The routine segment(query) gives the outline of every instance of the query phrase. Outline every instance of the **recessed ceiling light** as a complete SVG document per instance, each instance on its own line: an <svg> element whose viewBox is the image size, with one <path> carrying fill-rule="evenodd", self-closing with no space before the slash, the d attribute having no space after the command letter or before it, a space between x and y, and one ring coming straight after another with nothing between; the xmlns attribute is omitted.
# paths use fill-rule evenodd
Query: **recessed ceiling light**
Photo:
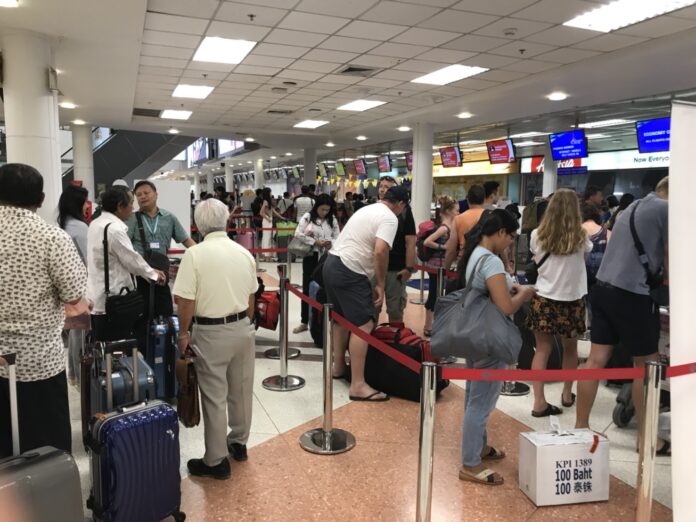
<svg viewBox="0 0 696 522"><path fill-rule="evenodd" d="M617 0L591 10L568 21L562 25L566 26L603 32L609 32L624 27L695 4L696 0L665 0L661 1L641 0Z"/></svg>
<svg viewBox="0 0 696 522"><path fill-rule="evenodd" d="M192 111L180 110L163 110L160 114L160 118L165 119L169 119L188 120L192 113Z"/></svg>
<svg viewBox="0 0 696 522"><path fill-rule="evenodd" d="M486 142L482 140L467 140L459 142L460 147L461 146L474 145L482 144Z"/></svg>
<svg viewBox="0 0 696 522"><path fill-rule="evenodd" d="M286 152L285 155L286 156L291 156L294 154L290 152Z"/></svg>
<svg viewBox="0 0 696 522"><path fill-rule="evenodd" d="M240 166L244 165L241 163L236 164L239 166Z"/></svg>
<svg viewBox="0 0 696 522"><path fill-rule="evenodd" d="M445 85L469 77L488 71L489 69L476 66L468 66L456 64L457 65L451 65L410 81L413 83L420 83L436 85Z"/></svg>
<svg viewBox="0 0 696 522"><path fill-rule="evenodd" d="M246 137L245 140L247 142L251 142L249 143L255 142L255 139L253 137L249 136L250 137Z"/></svg>
<svg viewBox="0 0 696 522"><path fill-rule="evenodd" d="M211 62L215 63L234 64L240 64L257 43L252 41L229 39L217 37L206 37L201 43L193 57L193 61Z"/></svg>
<svg viewBox="0 0 696 522"><path fill-rule="evenodd" d="M568 94L560 91L556 91L547 95L546 98L552 101L562 101L568 98Z"/></svg>
<svg viewBox="0 0 696 522"><path fill-rule="evenodd" d="M171 97L189 98L200 99L205 99L214 89L214 87L202 85L179 84L174 90Z"/></svg>
<svg viewBox="0 0 696 522"><path fill-rule="evenodd" d="M277 157L275 156L270 156L270 159L273 160L277 159Z"/></svg>
<svg viewBox="0 0 696 522"><path fill-rule="evenodd" d="M474 146L472 147L471 147L464 149L464 152L473 152L486 151L488 147L484 146Z"/></svg>
<svg viewBox="0 0 696 522"><path fill-rule="evenodd" d="M634 123L634 120L618 119L608 119L610 120L605 120L593 122L582 123L577 126L580 128L599 128L613 126L628 124Z"/></svg>
<svg viewBox="0 0 696 522"><path fill-rule="evenodd" d="M383 101L369 100L357 100L341 106L337 108L337 110L352 111L360 112L368 110L387 103Z"/></svg>
<svg viewBox="0 0 696 522"><path fill-rule="evenodd" d="M515 142L515 146L522 147L535 146L545 144L542 142L537 142L528 140L528 141Z"/></svg>
<svg viewBox="0 0 696 522"><path fill-rule="evenodd" d="M585 135L587 139L601 139L608 138L611 136L610 135L602 133L589 133Z"/></svg>
<svg viewBox="0 0 696 522"><path fill-rule="evenodd" d="M509 138L527 138L532 137L543 136L547 135L547 133L532 131L531 132L517 133L519 134L510 135Z"/></svg>
<svg viewBox="0 0 696 522"><path fill-rule="evenodd" d="M367 140L367 137L363 135L360 135L355 138L360 141L364 141Z"/></svg>
<svg viewBox="0 0 696 522"><path fill-rule="evenodd" d="M328 121L318 120L305 120L298 123L293 126L295 128L300 128L315 129L329 123Z"/></svg>
<svg viewBox="0 0 696 522"><path fill-rule="evenodd" d="M251 164L254 162L250 161L247 161L247 164Z"/></svg>
<svg viewBox="0 0 696 522"><path fill-rule="evenodd" d="M461 119L465 119L472 118L473 116L473 114L469 112L462 112L457 115L457 117Z"/></svg>
<svg viewBox="0 0 696 522"><path fill-rule="evenodd" d="M332 142L330 141L325 144L326 147L333 147L336 145Z"/></svg>
<svg viewBox="0 0 696 522"><path fill-rule="evenodd" d="M78 106L77 105L71 102L65 101L59 104L60 107L66 109L74 109Z"/></svg>
<svg viewBox="0 0 696 522"><path fill-rule="evenodd" d="M171 134L177 134L181 132L177 129L175 128L171 128L167 131Z"/></svg>
<svg viewBox="0 0 696 522"><path fill-rule="evenodd" d="M19 0L0 0L0 7L15 8L19 6Z"/></svg>
<svg viewBox="0 0 696 522"><path fill-rule="evenodd" d="M86 122L84 120L80 119L76 119L72 121L73 124L78 125L84 125Z"/></svg>
<svg viewBox="0 0 696 522"><path fill-rule="evenodd" d="M411 130L411 128L407 126L400 126L397 130L401 132L407 132Z"/></svg>

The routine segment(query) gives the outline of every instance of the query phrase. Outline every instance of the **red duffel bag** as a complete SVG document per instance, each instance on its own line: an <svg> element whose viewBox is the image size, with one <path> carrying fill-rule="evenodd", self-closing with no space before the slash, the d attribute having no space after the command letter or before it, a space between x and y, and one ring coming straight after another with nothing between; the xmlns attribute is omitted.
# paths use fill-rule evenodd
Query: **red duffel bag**
<svg viewBox="0 0 696 522"><path fill-rule="evenodd" d="M279 320L280 308L280 297L278 292L268 291L263 291L256 301L256 322L257 328L260 327L275 331Z"/></svg>

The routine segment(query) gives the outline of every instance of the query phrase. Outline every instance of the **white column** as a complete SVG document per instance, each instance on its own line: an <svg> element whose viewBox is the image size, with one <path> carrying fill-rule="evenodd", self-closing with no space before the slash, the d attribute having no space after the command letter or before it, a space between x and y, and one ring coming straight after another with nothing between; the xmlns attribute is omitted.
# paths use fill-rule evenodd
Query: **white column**
<svg viewBox="0 0 696 522"><path fill-rule="evenodd" d="M304 165L303 184L305 185L316 184L317 156L316 149L312 148L304 148Z"/></svg>
<svg viewBox="0 0 696 522"><path fill-rule="evenodd" d="M207 173L206 171L206 190L209 194L213 194L214 190L214 177L212 171L208 171Z"/></svg>
<svg viewBox="0 0 696 522"><path fill-rule="evenodd" d="M229 165L225 165L225 190L230 193L234 191L233 167Z"/></svg>
<svg viewBox="0 0 696 522"><path fill-rule="evenodd" d="M693 260L696 256L696 243L684 238L692 238L693 193L696 189L696 180L693 175L693 134L696 130L696 106L683 103L673 103L671 126L671 146L669 200L669 247L670 319L670 364L677 365L696 362L696 348L694 342L696 338L696 306L693 294ZM671 421L672 467L672 500L674 521L693 520L696 509L696 497L692 480L694 465L696 461L696 417L694 413L694 399L696 395L696 374L671 379Z"/></svg>
<svg viewBox="0 0 696 522"><path fill-rule="evenodd" d="M255 161L254 168L255 180L254 185L254 189L263 188L265 184L264 169L264 162L263 158L259 158Z"/></svg>
<svg viewBox="0 0 696 522"><path fill-rule="evenodd" d="M434 137L432 124L418 123L415 127L413 133L413 178L411 196L411 206L416 225L430 219L430 211L432 200L433 183L432 152Z"/></svg>
<svg viewBox="0 0 696 522"><path fill-rule="evenodd" d="M557 165L553 158L550 144L548 139L545 147L544 158L543 182L542 193L543 197L546 197L555 192L557 188Z"/></svg>
<svg viewBox="0 0 696 522"><path fill-rule="evenodd" d="M88 125L75 125L71 125L73 149L73 165L74 179L82 181L82 186L88 190L89 194L89 199L93 200L96 198L94 176L92 133L92 128Z"/></svg>
<svg viewBox="0 0 696 522"><path fill-rule="evenodd" d="M59 139L58 141L59 119L57 100L57 93L48 90L48 69L52 65L50 44L46 37L32 33L10 31L1 40L3 64L4 113L7 139L7 158L9 163L22 163L30 165L37 169L43 177L45 198L43 205L38 212L43 218L52 223L57 220L57 205L62 189Z"/></svg>
<svg viewBox="0 0 696 522"><path fill-rule="evenodd" d="M194 171L193 176L194 198L197 202L200 198L200 181L199 174L195 172Z"/></svg>

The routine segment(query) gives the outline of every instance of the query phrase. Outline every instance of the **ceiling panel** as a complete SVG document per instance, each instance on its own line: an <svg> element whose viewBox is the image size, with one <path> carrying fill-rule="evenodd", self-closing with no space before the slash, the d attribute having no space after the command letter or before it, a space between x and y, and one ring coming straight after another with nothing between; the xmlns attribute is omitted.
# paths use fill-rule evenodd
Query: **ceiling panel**
<svg viewBox="0 0 696 522"><path fill-rule="evenodd" d="M281 8L290 9L296 7L300 0L236 0L240 3L244 4L259 5L263 6Z"/></svg>
<svg viewBox="0 0 696 522"><path fill-rule="evenodd" d="M277 26L281 28L315 33L332 34L347 24L350 20L346 18L340 18L333 16L329 16L300 12L293 11Z"/></svg>
<svg viewBox="0 0 696 522"><path fill-rule="evenodd" d="M610 33L575 44L574 47L596 51L605 52L609 52L640 43L647 40L647 38L645 38L618 34Z"/></svg>
<svg viewBox="0 0 696 522"><path fill-rule="evenodd" d="M334 74L330 74L322 77L322 82L336 84L348 85L356 83L360 81L363 77L358 77L343 75Z"/></svg>
<svg viewBox="0 0 696 522"><path fill-rule="evenodd" d="M475 12L505 16L509 15L526 7L538 1L536 0L463 0L451 7L458 9Z"/></svg>
<svg viewBox="0 0 696 522"><path fill-rule="evenodd" d="M170 32L200 35L204 33L209 21L206 19L170 15L148 12L145 16L145 29Z"/></svg>
<svg viewBox="0 0 696 522"><path fill-rule="evenodd" d="M376 78L372 77L374 78L369 78L362 81L357 85L372 87L376 87L387 88L396 86L403 82L399 80L391 80L380 78Z"/></svg>
<svg viewBox="0 0 696 522"><path fill-rule="evenodd" d="M544 54L538 56L539 59L544 61L560 63L564 64L571 63L592 57L601 53L593 51L569 48L563 48Z"/></svg>
<svg viewBox="0 0 696 522"><path fill-rule="evenodd" d="M558 67L558 63L545 62L538 60L522 60L515 63L507 65L501 68L504 70L516 71L534 74Z"/></svg>
<svg viewBox="0 0 696 522"><path fill-rule="evenodd" d="M475 56L478 53L446 49L433 49L422 54L417 57L420 60L427 60L441 62L450 64L454 64Z"/></svg>
<svg viewBox="0 0 696 522"><path fill-rule="evenodd" d="M345 52L322 49L313 49L303 56L303 58L309 60L330 62L337 63L347 63L358 56L358 54Z"/></svg>
<svg viewBox="0 0 696 522"><path fill-rule="evenodd" d="M171 58L167 58L151 56L141 56L140 60L140 64L146 66L166 67L171 68L177 68L182 71L188 65L189 61Z"/></svg>
<svg viewBox="0 0 696 522"><path fill-rule="evenodd" d="M282 68L286 67L291 64L295 60L292 58L288 58L274 57L259 55L253 55L253 54L246 57L242 63L244 65L252 65L268 67L275 67Z"/></svg>
<svg viewBox="0 0 696 522"><path fill-rule="evenodd" d="M431 17L442 10L438 7L433 7L426 5L421 5L409 4L391 1L380 1L377 5L362 15L361 19L370 21L390 23L406 25L415 25Z"/></svg>
<svg viewBox="0 0 696 522"><path fill-rule="evenodd" d="M289 68L304 71L328 73L332 72L343 65L341 63L337 63L307 60L308 59L301 59L294 62Z"/></svg>
<svg viewBox="0 0 696 522"><path fill-rule="evenodd" d="M445 8L445 7L449 7L456 3L459 0L422 0L418 2L418 0L396 0L401 3L427 3L429 5Z"/></svg>
<svg viewBox="0 0 696 522"><path fill-rule="evenodd" d="M219 0L196 0L196 3L189 0L147 0L147 10L153 12L195 17L204 18L211 18L219 4Z"/></svg>
<svg viewBox="0 0 696 522"><path fill-rule="evenodd" d="M214 36L233 39L241 39L253 41L260 41L270 32L270 27L257 26L248 24L242 24L216 21L212 21L206 33L209 36Z"/></svg>
<svg viewBox="0 0 696 522"><path fill-rule="evenodd" d="M187 68L183 73L182 78L202 78L210 80L221 80L225 78L229 75L229 71L225 71L221 72L217 71L208 71L202 72L198 70Z"/></svg>
<svg viewBox="0 0 696 522"><path fill-rule="evenodd" d="M572 45L585 40L593 38L602 33L559 25L532 35L524 40L531 41L560 47Z"/></svg>
<svg viewBox="0 0 696 522"><path fill-rule="evenodd" d="M171 58L189 60L193 55L193 51L194 50L180 47L174 47L157 45L143 44L141 47L141 55L146 56L151 56Z"/></svg>
<svg viewBox="0 0 696 522"><path fill-rule="evenodd" d="M326 35L317 33L309 33L301 31L294 31L283 29L274 29L265 37L264 42L269 43L283 44L312 47L317 45L326 39Z"/></svg>
<svg viewBox="0 0 696 522"><path fill-rule="evenodd" d="M241 64L235 68L235 73L249 74L254 75L269 76L273 76L283 69L277 68L267 67Z"/></svg>
<svg viewBox="0 0 696 522"><path fill-rule="evenodd" d="M448 9L424 22L417 24L421 27L433 29L463 33L467 33L496 21L498 17L494 16L456 10Z"/></svg>
<svg viewBox="0 0 696 522"><path fill-rule="evenodd" d="M384 41L388 40L399 34L404 32L407 28L406 26L388 24L363 21L353 21L341 30L337 35L357 38L376 39Z"/></svg>
<svg viewBox="0 0 696 522"><path fill-rule="evenodd" d="M253 53L254 54L279 57L298 58L305 54L310 49L307 47L302 47L286 45L272 44L261 43L254 48Z"/></svg>
<svg viewBox="0 0 696 522"><path fill-rule="evenodd" d="M528 75L528 73L511 71L502 70L501 68L496 70L491 70L476 76L476 78L484 80L488 80L500 82L507 82L517 80L522 78Z"/></svg>
<svg viewBox="0 0 696 522"><path fill-rule="evenodd" d="M491 54L502 55L522 59L530 58L543 53L550 52L558 47L539 43L520 41L515 41L495 49L491 51ZM525 52L521 52L522 49Z"/></svg>
<svg viewBox="0 0 696 522"><path fill-rule="evenodd" d="M320 79L325 74L314 72L293 70L289 69L286 69L275 75L279 78L295 79L299 80L310 81L315 81Z"/></svg>
<svg viewBox="0 0 696 522"><path fill-rule="evenodd" d="M165 32L159 31L145 30L142 39L143 43L157 45L188 48L193 49L197 47L201 40L201 36L178 33Z"/></svg>
<svg viewBox="0 0 696 522"><path fill-rule="evenodd" d="M391 57L377 56L369 54L359 56L359 57L351 61L351 63L356 65L363 66L385 68L392 67L399 63L399 59Z"/></svg>
<svg viewBox="0 0 696 522"><path fill-rule="evenodd" d="M512 37L520 39L549 28L554 24L549 23L532 21L513 18L502 18L497 21L476 31L474 33L486 36L499 37ZM514 29L514 35L508 36L505 33L510 29Z"/></svg>
<svg viewBox="0 0 696 522"><path fill-rule="evenodd" d="M381 45L371 50L371 54L379 55L402 58L412 58L432 48L428 46L421 46L388 42Z"/></svg>
<svg viewBox="0 0 696 522"><path fill-rule="evenodd" d="M617 33L632 36L651 38L657 38L665 36L691 28L696 27L696 20L683 19L666 16L662 16L618 30Z"/></svg>
<svg viewBox="0 0 696 522"><path fill-rule="evenodd" d="M182 71L179 69L175 69L160 67L151 66L147 66L141 65L139 68L139 73L146 75L155 76L162 76L169 77L173 76L178 78L181 74Z"/></svg>
<svg viewBox="0 0 696 522"><path fill-rule="evenodd" d="M496 38L471 34L453 40L443 45L444 48L474 52L483 52L491 50L510 42L510 40L501 38Z"/></svg>
<svg viewBox="0 0 696 522"><path fill-rule="evenodd" d="M430 61L416 60L408 60L403 62L402 62L395 66L394 69L408 71L427 73L433 72L442 68L445 66L443 63L434 62Z"/></svg>
<svg viewBox="0 0 696 522"><path fill-rule="evenodd" d="M318 45L319 48L360 53L366 52L381 44L381 42L376 40L370 40L337 36L331 36Z"/></svg>
<svg viewBox="0 0 696 522"><path fill-rule="evenodd" d="M230 22L235 22L243 24L250 23L249 15L253 13L254 17L253 23L262 26L274 27L288 12L287 10L259 6L251 7L249 5L226 1L221 4L220 8L214 19Z"/></svg>
<svg viewBox="0 0 696 522"><path fill-rule="evenodd" d="M392 69L375 74L375 78L380 78L392 80L405 81L410 81L414 79L419 76L417 73L405 71L401 71Z"/></svg>
<svg viewBox="0 0 696 522"><path fill-rule="evenodd" d="M393 42L398 43L407 43L420 45L439 46L460 36L462 34L450 32L419 28L411 28L393 39Z"/></svg>
<svg viewBox="0 0 696 522"><path fill-rule="evenodd" d="M344 0L303 0L297 5L296 10L312 13L339 16L349 18L355 18L376 4L378 0L352 0L348 1Z"/></svg>
<svg viewBox="0 0 696 522"><path fill-rule="evenodd" d="M464 61L462 64L483 67L491 69L500 68L504 67L518 61L518 57L511 57L483 53Z"/></svg>
<svg viewBox="0 0 696 522"><path fill-rule="evenodd" d="M577 16L597 8L597 3L588 1L576 0L541 0L533 5L515 13L515 17L532 20L549 22L561 24Z"/></svg>
<svg viewBox="0 0 696 522"><path fill-rule="evenodd" d="M209 62L191 61L188 66L188 69L192 70L196 70L206 72L210 71L219 72L225 72L229 73L234 69L234 65Z"/></svg>

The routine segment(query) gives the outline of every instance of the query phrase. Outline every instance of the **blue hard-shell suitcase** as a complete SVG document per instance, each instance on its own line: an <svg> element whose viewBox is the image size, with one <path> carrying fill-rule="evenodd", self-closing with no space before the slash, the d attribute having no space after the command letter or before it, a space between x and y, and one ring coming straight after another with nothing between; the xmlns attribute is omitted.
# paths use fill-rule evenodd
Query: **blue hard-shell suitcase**
<svg viewBox="0 0 696 522"><path fill-rule="evenodd" d="M107 414L98 413L90 421L88 440L92 485L91 494L86 506L93 512L94 520L108 522L156 522L172 515L176 521L183 521L186 515L181 511L179 427L177 413L170 405L158 400L119 407L116 411ZM137 358L137 349L133 354Z"/></svg>
<svg viewBox="0 0 696 522"><path fill-rule="evenodd" d="M154 371L155 379L155 398L171 401L177 396L178 387L175 375L175 363L179 356L177 344L178 324L178 318L174 317L166 318L161 317L151 322L146 357L146 361Z"/></svg>

